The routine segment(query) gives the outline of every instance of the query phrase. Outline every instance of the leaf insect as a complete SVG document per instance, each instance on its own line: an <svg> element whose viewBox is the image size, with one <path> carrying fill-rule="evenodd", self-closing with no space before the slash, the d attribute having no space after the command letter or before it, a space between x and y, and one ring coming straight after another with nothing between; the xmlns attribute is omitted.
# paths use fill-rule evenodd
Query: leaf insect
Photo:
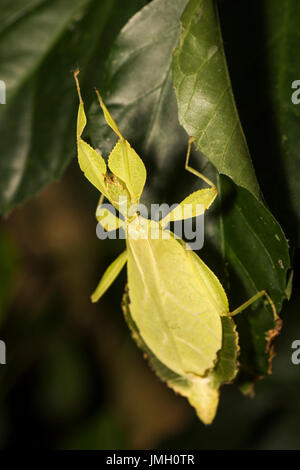
<svg viewBox="0 0 300 470"><path fill-rule="evenodd" d="M127 263L129 308L131 317L141 342L145 344L148 351L168 370L179 378L188 382L189 386L184 389L178 383L171 385L175 390L188 398L202 421L209 424L214 417L218 401L218 395L212 384L212 373L223 346L222 317L231 318L244 310L261 297L265 295L271 305L275 316L276 312L273 302L265 290L258 292L241 306L230 312L227 296L219 280L194 251L186 249L184 241L177 238L166 228L169 222L182 219L186 216L182 208L188 204L192 209L192 217L198 216L210 207L218 193L216 186L206 177L196 170L189 166L189 161L192 137L189 141L185 164L185 169L205 182L210 187L193 192L163 218L159 221L143 218L135 209L140 199L146 180L146 170L143 162L121 133L97 91L97 97L107 123L119 138L108 159L109 174L104 158L81 137L87 122L80 90L77 70L74 74L79 98L79 106L77 122L77 140L79 165L88 180L99 190L102 195L96 213L96 218L101 223L105 214L105 229L123 227L126 232L126 248L106 270L91 297L93 303L98 301L107 290ZM108 199L124 218L117 217L100 207L104 198Z"/></svg>

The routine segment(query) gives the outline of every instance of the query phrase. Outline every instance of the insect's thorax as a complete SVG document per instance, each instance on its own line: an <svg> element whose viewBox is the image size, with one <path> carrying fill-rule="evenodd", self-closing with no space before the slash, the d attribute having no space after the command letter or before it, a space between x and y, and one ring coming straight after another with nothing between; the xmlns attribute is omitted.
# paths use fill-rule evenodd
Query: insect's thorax
<svg viewBox="0 0 300 470"><path fill-rule="evenodd" d="M128 220L126 236L127 240L156 240L161 239L164 235L159 223L150 219L147 219L137 214L129 219Z"/></svg>

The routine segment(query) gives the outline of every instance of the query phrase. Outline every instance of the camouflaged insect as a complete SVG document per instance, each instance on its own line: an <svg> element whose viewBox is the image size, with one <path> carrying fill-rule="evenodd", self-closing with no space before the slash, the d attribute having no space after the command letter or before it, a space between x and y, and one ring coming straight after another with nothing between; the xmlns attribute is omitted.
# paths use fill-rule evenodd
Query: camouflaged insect
<svg viewBox="0 0 300 470"><path fill-rule="evenodd" d="M195 408L198 415L204 423L210 423L214 418L218 404L220 384L233 380L237 370L238 339L232 316L242 311L261 296L266 295L274 310L273 302L265 291L259 292L238 308L230 312L226 294L218 278L192 250L187 250L183 240L176 238L167 228L169 222L184 219L184 213L181 209L186 205L192 208L187 217L195 217L209 208L218 194L216 186L203 175L189 166L191 139L188 148L185 169L205 181L211 187L193 192L160 221L149 220L141 216L136 210L146 181L146 170L143 162L121 133L98 93L98 99L107 123L119 138L108 159L109 174L104 158L81 138L87 122L77 76L79 71L74 74L80 101L77 125L78 158L80 167L89 181L99 190L102 195L96 213L97 220L108 230L123 227L126 233L126 249L107 269L92 296L92 302L98 301L116 278L127 262L128 293L125 297L124 312L136 340L146 353L155 371L177 392L186 397ZM101 206L104 197L118 210L122 217L117 217Z"/></svg>

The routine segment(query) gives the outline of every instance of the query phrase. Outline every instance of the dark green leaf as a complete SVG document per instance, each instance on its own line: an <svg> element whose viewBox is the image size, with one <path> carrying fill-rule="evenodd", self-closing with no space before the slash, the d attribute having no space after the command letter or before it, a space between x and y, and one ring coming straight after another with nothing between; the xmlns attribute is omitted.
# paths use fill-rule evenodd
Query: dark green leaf
<svg viewBox="0 0 300 470"><path fill-rule="evenodd" d="M300 78L300 64L298 50L300 23L299 2L295 0L284 2L277 0L251 0L240 2L233 0L224 0L220 2L220 15L226 53L235 96L244 130L249 144L250 151L263 195L276 218L282 225L286 234L292 242L299 241L300 228L299 223L299 196L300 160L299 156L300 140L300 104L292 104L292 94L298 90L292 88L292 83Z"/></svg>
<svg viewBox="0 0 300 470"><path fill-rule="evenodd" d="M71 2L65 0L37 1L30 2L6 2L1 6L0 41L0 79L6 83L7 91L6 104L0 106L0 135L2 154L0 169L0 210L5 213L37 192L48 183L60 177L66 166L74 154L75 121L77 98L73 82L72 71L77 65L83 69L82 78L87 77L95 82L101 73L103 61L107 54L112 40L126 20L140 7L144 5L144 0L131 0L125 4L122 0L75 0Z"/></svg>
<svg viewBox="0 0 300 470"><path fill-rule="evenodd" d="M236 109L226 64L217 12L214 0L191 0L188 5L182 17L183 32L179 44L174 53L173 66L173 73L175 89L178 102L179 121L190 135L195 137L196 147L212 162L219 172L231 177L236 184L246 188L258 198L259 190L246 142Z"/></svg>
<svg viewBox="0 0 300 470"><path fill-rule="evenodd" d="M233 99L225 61L216 8L213 1L191 0L183 15L184 31L174 55L174 81L177 97L180 120L188 132L196 137L196 145L214 164L218 171L230 177L239 186L235 187L223 178L219 182L220 205L212 226L208 224L206 233L214 234L209 241L219 255L218 264L225 263L227 275L227 286L240 304L259 291L266 290L271 296L279 313L285 295L286 277L289 267L288 246L280 227L269 212L257 198L256 183L249 155ZM246 328L242 328L243 320L239 321L241 332L241 358L246 376L251 379L268 372L271 353L268 339L276 325L272 310L269 305L260 306L256 303L255 314L243 314L248 321ZM225 271L216 266L217 271L226 283ZM216 44L213 55L209 53Z"/></svg>
<svg viewBox="0 0 300 470"><path fill-rule="evenodd" d="M287 272L290 266L287 241L279 225L267 208L245 189L237 187L226 177L220 177L219 182L220 206L217 210L217 215L220 239L222 242L217 249L223 249L223 254L227 275L226 284L230 291L230 306L232 311L260 290L266 290L271 297L278 313L282 310L282 303L285 298L285 291ZM249 380L268 373L272 357L269 340L272 329L275 337L276 336L278 325L270 305L266 298L262 298L245 311L235 317L240 335L241 363L245 375ZM208 223L208 229L210 223L216 224L216 220Z"/></svg>
<svg viewBox="0 0 300 470"><path fill-rule="evenodd" d="M179 38L180 32L180 17L188 0L154 0L135 15L122 31L112 49L105 77L100 88L105 102L124 135L137 149L145 160L148 170L154 165L156 181L152 176L151 185L159 186L160 173L171 174L175 169L169 165L169 157L171 152L173 162L178 161L187 145L187 138L185 132L178 124L176 100L174 94L171 74L172 52ZM114 137L104 120L96 99L89 115L88 127L94 146L99 148L102 153L109 154L114 142Z"/></svg>

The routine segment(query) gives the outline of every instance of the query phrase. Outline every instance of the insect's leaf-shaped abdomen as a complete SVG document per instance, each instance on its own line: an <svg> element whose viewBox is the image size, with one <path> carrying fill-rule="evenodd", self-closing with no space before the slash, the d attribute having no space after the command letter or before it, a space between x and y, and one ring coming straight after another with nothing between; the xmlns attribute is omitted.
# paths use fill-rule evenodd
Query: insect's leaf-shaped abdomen
<svg viewBox="0 0 300 470"><path fill-rule="evenodd" d="M220 306L220 296L216 298L207 288L205 280L209 283L210 269L206 275L204 269L200 277L195 268L191 255L181 244L172 237L168 239L141 238L134 240L128 237L128 279L131 314L143 339L159 360L172 370L181 375L193 374L203 376L207 370L213 367L222 344L222 329L220 315L229 310L225 303Z"/></svg>

